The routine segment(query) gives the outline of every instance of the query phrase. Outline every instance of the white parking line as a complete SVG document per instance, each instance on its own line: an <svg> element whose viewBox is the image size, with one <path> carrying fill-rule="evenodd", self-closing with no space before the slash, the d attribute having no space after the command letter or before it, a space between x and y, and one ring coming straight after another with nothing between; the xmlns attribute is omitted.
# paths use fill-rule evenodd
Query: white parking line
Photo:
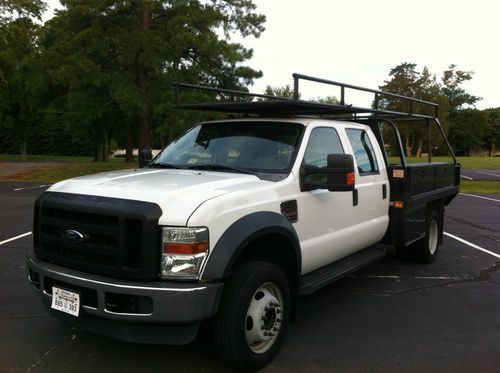
<svg viewBox="0 0 500 373"><path fill-rule="evenodd" d="M455 276L414 276L416 277L411 277L412 279L419 280L460 280L472 278L467 276L463 277ZM406 278L404 277L399 276L369 275L349 275L345 277L356 279L374 279L372 278L381 279L390 279L401 280Z"/></svg>
<svg viewBox="0 0 500 373"><path fill-rule="evenodd" d="M460 175L460 177L470 180L473 180L473 178L463 175Z"/></svg>
<svg viewBox="0 0 500 373"><path fill-rule="evenodd" d="M463 277L453 276L417 276L413 278L415 279L428 280L457 280L472 279L472 277L468 276Z"/></svg>
<svg viewBox="0 0 500 373"><path fill-rule="evenodd" d="M13 191L17 191L31 189L41 188L43 187L50 186L50 184L47 184L43 185L29 187L19 188L13 189Z"/></svg>
<svg viewBox="0 0 500 373"><path fill-rule="evenodd" d="M0 245L2 245L15 240L28 236L32 234L32 232L31 231L11 238L0 242Z"/></svg>
<svg viewBox="0 0 500 373"><path fill-rule="evenodd" d="M454 239L460 242L478 250L482 251L499 259L500 259L500 254L495 253L472 243L461 238L451 234L447 232L443 232L444 234L445 235Z"/></svg>
<svg viewBox="0 0 500 373"><path fill-rule="evenodd" d="M500 175L495 174L486 172L479 171L475 171L475 172L488 175L494 176L500 178Z"/></svg>
<svg viewBox="0 0 500 373"><path fill-rule="evenodd" d="M500 203L500 199L496 199L487 197L479 196L471 194L463 193L458 193L461 195L472 197L488 200L493 201Z"/></svg>

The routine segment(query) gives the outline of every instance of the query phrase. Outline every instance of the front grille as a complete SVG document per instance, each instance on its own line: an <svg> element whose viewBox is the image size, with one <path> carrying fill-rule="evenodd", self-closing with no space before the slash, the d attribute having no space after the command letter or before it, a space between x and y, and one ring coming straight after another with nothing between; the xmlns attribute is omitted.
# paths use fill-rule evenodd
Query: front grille
<svg viewBox="0 0 500 373"><path fill-rule="evenodd" d="M146 279L156 278L158 270L160 233L158 226L158 219L161 214L160 208L156 204L110 198L46 192L36 201L36 216L34 229L37 233L35 240L35 254L42 259L67 267L93 273L125 278ZM67 236L68 231L77 232L78 238L74 240Z"/></svg>
<svg viewBox="0 0 500 373"><path fill-rule="evenodd" d="M127 245L127 266L134 268L139 268L141 264L141 255L142 227L142 221L137 220L133 219L126 219Z"/></svg>
<svg viewBox="0 0 500 373"><path fill-rule="evenodd" d="M90 213L78 211L73 211L65 209L58 208L44 207L42 210L42 216L54 219L64 220L68 222L80 223L94 225L98 226L117 227L119 220L117 216L104 215L100 214Z"/></svg>
<svg viewBox="0 0 500 373"><path fill-rule="evenodd" d="M57 245L47 242L43 241L41 242L42 250L52 255L83 263L90 264L96 264L104 266L115 266L117 261L116 259L116 255L110 255L88 252L88 249L80 249L72 247L65 247L61 244L62 245Z"/></svg>

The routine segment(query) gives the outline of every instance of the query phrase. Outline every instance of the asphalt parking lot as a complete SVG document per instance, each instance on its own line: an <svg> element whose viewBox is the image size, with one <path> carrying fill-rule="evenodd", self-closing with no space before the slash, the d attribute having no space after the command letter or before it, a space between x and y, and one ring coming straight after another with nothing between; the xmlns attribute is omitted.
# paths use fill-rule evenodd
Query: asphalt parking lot
<svg viewBox="0 0 500 373"><path fill-rule="evenodd" d="M487 180L500 181L500 168L498 169L462 169L461 174L462 178L470 180ZM499 166L500 164L500 158L499 160Z"/></svg>
<svg viewBox="0 0 500 373"><path fill-rule="evenodd" d="M273 371L440 372L498 372L500 368L500 214L500 195L475 195L460 194L448 208L445 226L446 236L438 260L429 266L401 261L389 256L299 301L297 321L291 325L287 338L277 358L264 371ZM69 327L57 320L50 318L27 281L24 260L31 247L30 235L6 241L31 231L32 207L34 199L47 187L24 183L0 183L0 372L145 372L172 371L213 372L230 371L217 360L208 331L204 330L191 345L180 347L128 344Z"/></svg>

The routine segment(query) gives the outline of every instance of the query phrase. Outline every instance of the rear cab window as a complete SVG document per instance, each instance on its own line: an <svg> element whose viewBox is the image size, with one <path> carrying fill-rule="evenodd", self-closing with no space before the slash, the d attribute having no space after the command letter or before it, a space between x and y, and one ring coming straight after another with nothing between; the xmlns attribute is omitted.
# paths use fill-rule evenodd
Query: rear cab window
<svg viewBox="0 0 500 373"><path fill-rule="evenodd" d="M356 162L359 175L361 176L377 174L379 173L379 167L373 146L366 131L361 129L347 128L346 131L347 136L352 148Z"/></svg>

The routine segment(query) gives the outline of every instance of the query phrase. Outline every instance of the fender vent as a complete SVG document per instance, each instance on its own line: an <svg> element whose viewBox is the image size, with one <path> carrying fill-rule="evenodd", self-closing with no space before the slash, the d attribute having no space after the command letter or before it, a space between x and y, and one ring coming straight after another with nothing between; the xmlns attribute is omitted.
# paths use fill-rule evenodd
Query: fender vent
<svg viewBox="0 0 500 373"><path fill-rule="evenodd" d="M292 223L297 222L298 220L298 208L297 201L295 200L289 200L291 201L286 201L281 203L280 208L281 206L281 213Z"/></svg>

